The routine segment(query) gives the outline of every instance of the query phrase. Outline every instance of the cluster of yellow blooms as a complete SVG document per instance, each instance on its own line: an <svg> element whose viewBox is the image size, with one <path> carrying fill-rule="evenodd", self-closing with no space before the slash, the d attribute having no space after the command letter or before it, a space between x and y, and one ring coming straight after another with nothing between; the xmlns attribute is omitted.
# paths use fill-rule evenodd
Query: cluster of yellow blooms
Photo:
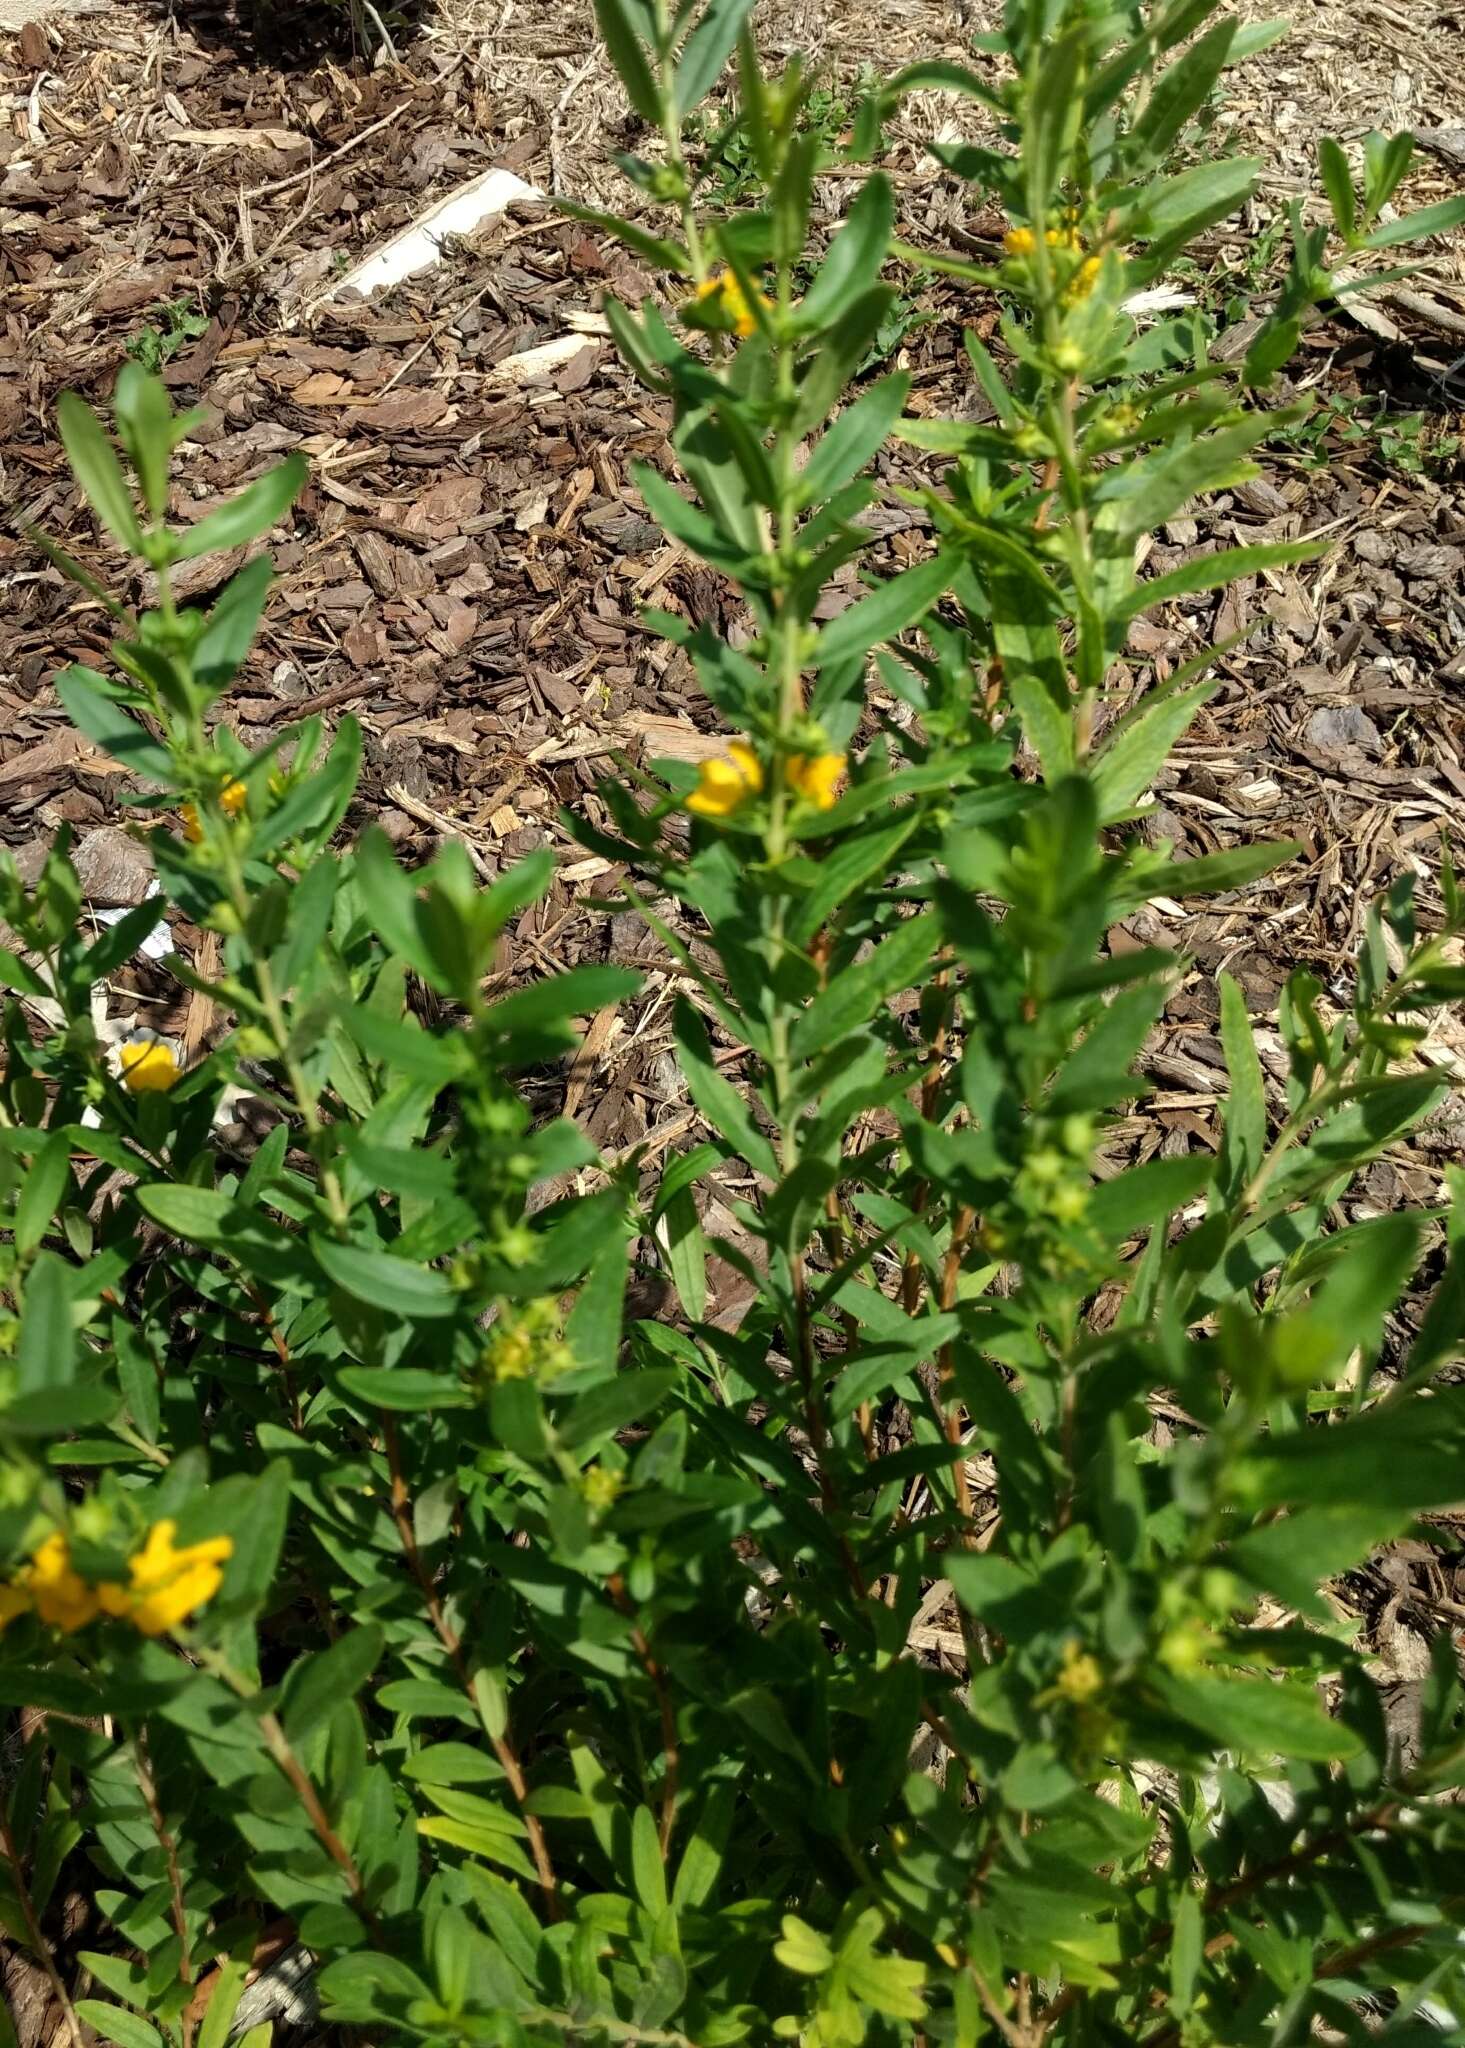
<svg viewBox="0 0 1465 2048"><path fill-rule="evenodd" d="M730 271L710 276L698 287L693 304L704 305L714 302L710 308L722 316L740 338L747 338L756 332L758 323L753 307L736 276ZM772 310L772 301L759 291L756 295L757 304L765 310Z"/></svg>
<svg viewBox="0 0 1465 2048"><path fill-rule="evenodd" d="M700 766L698 784L685 800L687 809L709 818L724 818L733 814L747 800L758 795L764 787L763 767L753 749L740 740L728 744L727 756L710 758ZM838 787L847 766L844 754L826 753L814 756L790 756L784 763L784 779L789 790L819 811L831 809L837 800Z"/></svg>
<svg viewBox="0 0 1465 2048"><path fill-rule="evenodd" d="M222 791L219 798L220 807L228 817L235 817L241 813L247 800L247 791L244 783L236 779L228 783ZM181 808L185 840L191 844L198 844L204 835L196 806L186 802Z"/></svg>
<svg viewBox="0 0 1465 2048"><path fill-rule="evenodd" d="M223 1535L180 1548L175 1545L176 1522L165 1518L151 1527L143 1548L129 1559L129 1584L89 1584L74 1570L67 1538L58 1530L47 1536L10 1584L0 1585L0 1629L22 1614L33 1611L42 1622L70 1635L103 1614L128 1620L145 1636L159 1636L172 1630L215 1596L222 1579L222 1567L233 1551L232 1539Z"/></svg>
<svg viewBox="0 0 1465 2048"><path fill-rule="evenodd" d="M1088 295L1098 277L1101 267L1101 255L1088 255L1064 290L1063 296L1067 302L1074 302ZM1037 248L1036 237L1031 227L1020 226L1007 231L1004 237L1004 247L1009 257L1020 261L1029 258ZM1072 253L1081 253L1085 244L1076 229L1071 227L1046 229L1044 240L1049 247Z"/></svg>

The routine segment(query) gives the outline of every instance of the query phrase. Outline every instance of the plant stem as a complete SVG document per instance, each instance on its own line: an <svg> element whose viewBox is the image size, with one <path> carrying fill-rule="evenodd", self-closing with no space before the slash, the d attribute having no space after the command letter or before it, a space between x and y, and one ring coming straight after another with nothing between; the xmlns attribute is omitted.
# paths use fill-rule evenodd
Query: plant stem
<svg viewBox="0 0 1465 2048"><path fill-rule="evenodd" d="M663 1862L667 1859L674 1826L679 1793L680 1751L674 1709L664 1669L655 1657L648 1639L635 1616L635 1610L621 1574L616 1571L608 1580L608 1590L617 1609L628 1622L632 1646L657 1697L666 1770L663 1788L659 1838Z"/></svg>
<svg viewBox="0 0 1465 2048"><path fill-rule="evenodd" d="M280 1721L271 1710L257 1708L260 1688L238 1671L220 1655L200 1645L194 1652L200 1665L232 1690L238 1698L255 1707L255 1718L274 1761L292 1787L320 1844L341 1872L352 1895L353 1905L377 1948L383 1947L382 1931L368 1900L365 1881L349 1850L334 1829L317 1790L291 1744Z"/></svg>
<svg viewBox="0 0 1465 2048"><path fill-rule="evenodd" d="M680 182L679 215L696 282L699 287L705 284L710 273L687 172L675 102L675 69L673 61L671 25L667 0L656 0L655 13L658 53L658 82L661 113L661 130L669 165L677 174Z"/></svg>
<svg viewBox="0 0 1465 2048"><path fill-rule="evenodd" d="M382 1425L390 1478L391 1511L403 1552L419 1589L433 1627L454 1668L457 1678L481 1722L482 1716L460 1638L446 1614L418 1546L395 1417L382 1410ZM520 1760L507 1728L499 1735L485 1729L524 1820L546 1911L551 1919L563 1918L557 1880L539 1816L525 1810L529 1792Z"/></svg>
<svg viewBox="0 0 1465 2048"><path fill-rule="evenodd" d="M181 1984L192 1986L195 1980L192 1966L182 1883L175 1840L168 1827L147 1754L145 1732L140 1727L132 1738L131 1748L134 1770L155 1834L164 1853L169 1883L171 1915L180 1944L178 1974ZM186 2007L181 2019L183 2048L190 2048L194 2024Z"/></svg>
<svg viewBox="0 0 1465 2048"><path fill-rule="evenodd" d="M349 1223L350 1210L336 1172L326 1152L326 1127L320 1116L316 1093L310 1089L302 1066L292 1046L288 1021L268 960L255 953L252 962L259 1000L306 1134L330 1217L338 1233L343 1235ZM251 909L248 889L232 835L227 828L219 836L231 906L241 927L247 924Z"/></svg>

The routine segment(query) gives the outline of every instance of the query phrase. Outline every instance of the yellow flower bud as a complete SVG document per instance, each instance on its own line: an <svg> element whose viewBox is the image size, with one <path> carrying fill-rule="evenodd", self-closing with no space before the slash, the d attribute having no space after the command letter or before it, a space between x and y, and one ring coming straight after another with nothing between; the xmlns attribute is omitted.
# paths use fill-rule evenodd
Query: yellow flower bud
<svg viewBox="0 0 1465 2048"><path fill-rule="evenodd" d="M1031 228L1024 226L1020 226L1008 230L1004 236L1004 248L1010 257L1021 259L1030 256L1036 247L1036 239Z"/></svg>
<svg viewBox="0 0 1465 2048"><path fill-rule="evenodd" d="M623 1474L596 1463L581 1473L580 1484L582 1496L592 1514L601 1515L610 1508L621 1493L624 1483Z"/></svg>
<svg viewBox="0 0 1465 2048"><path fill-rule="evenodd" d="M1056 1690L1066 1699L1075 1704L1086 1704L1103 1690L1104 1678L1101 1666L1093 1655L1083 1650L1076 1639L1070 1638L1063 1645L1061 1670L1056 1681Z"/></svg>

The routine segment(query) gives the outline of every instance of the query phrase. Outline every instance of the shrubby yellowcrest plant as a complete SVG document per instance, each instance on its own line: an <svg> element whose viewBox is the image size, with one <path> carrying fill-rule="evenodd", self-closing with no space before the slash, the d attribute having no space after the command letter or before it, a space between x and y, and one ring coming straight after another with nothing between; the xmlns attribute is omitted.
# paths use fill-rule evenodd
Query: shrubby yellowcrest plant
<svg viewBox="0 0 1465 2048"><path fill-rule="evenodd" d="M1137 327L1125 304L1253 189L1256 165L1175 153L1227 68L1268 38L1205 1L1010 0L976 67L921 63L872 93L850 145L867 162L904 93L954 91L991 116L992 142L932 145L1010 224L991 265L918 254L1003 305L1000 354L966 343L991 423L911 415L908 378L867 368L897 299L894 189L871 169L826 248L809 234L813 180L826 160L801 62L767 73L742 0L597 0L597 18L650 152L621 162L661 218L594 215L665 279L660 297L606 312L628 364L669 407L679 480L639 472L647 509L748 606L746 645L669 610L647 621L687 656L729 736L718 756L601 788L602 813L573 821L677 960L676 1044L707 1138L671 1159L602 1161L572 1123L533 1121L513 1076L555 1061L635 977L593 965L489 998L497 937L549 882L547 852L484 887L456 845L409 875L377 830L343 836L361 741L310 719L250 755L225 715L271 583L259 554L201 611L173 599L176 562L253 542L288 514L305 472L294 458L184 532L168 524L169 458L194 425L135 364L117 379L116 435L71 397L60 423L77 482L111 538L157 572L158 606L138 620L53 542L45 545L116 622L112 675L73 667L57 683L71 717L119 762L163 895L92 936L63 838L32 889L7 870L0 1274L0 1696L39 1715L0 1803L4 1926L52 1967L49 1908L68 1857L97 1905L74 2010L122 2048L224 2048L263 1923L285 1915L314 1964L326 2023L373 2041L458 2044L1252 2043L1459 2034L1461 1691L1451 1642L1439 1636L1406 1761L1361 1650L1318 1588L1461 1494L1462 1181L1434 1211L1339 1221L1355 1173L1437 1107L1446 1083L1414 1057L1432 1009L1461 996L1461 900L1447 856L1428 929L1405 876L1372 913L1348 1001L1299 968L1282 996L1286 1104L1271 1104L1240 989L1220 983L1229 1092L1220 1151L1094 1170L1177 968L1169 953L1106 951L1110 926L1155 893L1237 891L1289 857L1263 845L1178 864L1138 833L1152 781L1211 688L1192 664L1100 732L1099 707L1146 607L1317 552L1316 541L1225 549L1143 583L1136 544L1198 494L1234 485L1291 412L1262 397L1333 278L1327 265L1452 225L1462 205L1386 220L1408 142L1321 153L1334 233L1293 209L1294 265L1238 367L1212 359L1195 322ZM111 1064L92 1003L166 909L217 937L218 971L171 962L231 1025L196 1061L139 1040ZM870 546L871 464L893 436L925 456L929 553L825 619L822 595ZM704 210L688 125L734 57L751 203ZM638 1242L673 1281L674 1313L628 1315L626 1270ZM732 1161L739 1240L707 1239L697 1184ZM709 1316L708 1253L741 1273L751 1300L736 1328ZM257 1146L218 1134L235 1086L273 1119ZM1427 1256L1433 1293L1407 1346L1385 1328ZM945 1600L963 1656L933 1664L916 1631Z"/></svg>

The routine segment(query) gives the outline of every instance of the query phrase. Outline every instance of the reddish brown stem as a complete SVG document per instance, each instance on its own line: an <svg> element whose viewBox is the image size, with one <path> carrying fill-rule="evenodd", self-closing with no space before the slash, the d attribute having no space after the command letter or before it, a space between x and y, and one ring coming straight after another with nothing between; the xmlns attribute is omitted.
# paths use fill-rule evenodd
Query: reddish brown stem
<svg viewBox="0 0 1465 2048"><path fill-rule="evenodd" d="M276 1353L280 1366L292 1417L293 1426L298 1434L304 1427L303 1416L293 1377L293 1363L287 1342L280 1331L268 1301L247 1276L239 1274L242 1289L259 1316L263 1327Z"/></svg>
<svg viewBox="0 0 1465 2048"><path fill-rule="evenodd" d="M965 1205L957 1212L942 1267L939 1302L942 1313L949 1313L957 1302L961 1268L975 1222L975 1212ZM956 1397L953 1347L949 1341L938 1352L939 1418L948 1441L955 1449L964 1446L960 1404ZM952 1468L957 1503L963 1526L962 1541L972 1542L973 1507L964 1456L958 1456Z"/></svg>
<svg viewBox="0 0 1465 2048"><path fill-rule="evenodd" d="M176 1842L167 1824L147 1753L145 1733L139 1728L132 1742L134 1770L156 1836L164 1854L170 1892L171 1917L180 1943L178 1974L181 1983L192 1987L194 1979L181 1876ZM181 2022L184 2048L191 2048L193 2025L189 2010L185 2009Z"/></svg>
<svg viewBox="0 0 1465 2048"><path fill-rule="evenodd" d="M806 1433L813 1453L823 1511L832 1524L838 1519L839 1503L828 1461L828 1434L818 1382L809 1305L806 1269L802 1254L796 1254L790 1259L795 1307L794 1354L799 1377ZM862 1600L868 1597L868 1588L846 1533L841 1529L835 1533L845 1571L856 1596Z"/></svg>
<svg viewBox="0 0 1465 2048"><path fill-rule="evenodd" d="M449 1621L417 1543L410 1496L403 1469L399 1436L394 1416L383 1411L382 1420L389 1472L391 1510L403 1552L423 1599L433 1627L475 1712L479 1704L457 1632ZM557 1882L541 1821L527 1809L528 1789L520 1761L507 1729L501 1735L486 1732L523 1818L546 1911L553 1920L563 1917Z"/></svg>
<svg viewBox="0 0 1465 2048"><path fill-rule="evenodd" d="M356 1910L377 1944L381 1944L381 1929L369 1904L364 1879L349 1850L334 1829L313 1782L291 1746L279 1719L269 1711L257 1715L259 1726L278 1767L291 1785L320 1843L340 1870L351 1893Z"/></svg>
<svg viewBox="0 0 1465 2048"><path fill-rule="evenodd" d="M663 1862L667 1858L673 1831L679 1793L680 1751L673 1704L665 1672L658 1662L640 1625L622 1576L614 1572L608 1582L608 1590L617 1609L628 1622L632 1647L656 1695L661 1725L665 1768L659 1836Z"/></svg>

